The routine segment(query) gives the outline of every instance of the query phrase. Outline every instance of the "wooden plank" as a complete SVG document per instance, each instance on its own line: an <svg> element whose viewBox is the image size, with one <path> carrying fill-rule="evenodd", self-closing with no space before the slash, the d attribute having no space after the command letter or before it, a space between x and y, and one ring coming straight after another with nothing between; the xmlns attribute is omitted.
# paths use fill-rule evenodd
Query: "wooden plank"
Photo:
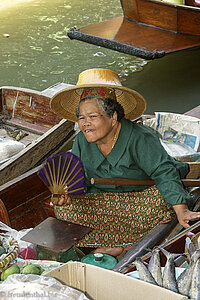
<svg viewBox="0 0 200 300"><path fill-rule="evenodd" d="M159 1L155 1L137 0L137 8L138 10L139 18L138 22L145 24L149 24L149 25L158 27L159 28L164 28L164 29L176 32L177 30L177 9L175 6L167 5L163 2Z"/></svg>
<svg viewBox="0 0 200 300"><path fill-rule="evenodd" d="M107 185L117 185L122 186L120 185L129 186L151 186L155 185L155 181L150 179L138 180L134 179L122 178L91 178L91 182L92 184ZM200 187L200 180L196 179L182 179L182 182L185 187ZM197 165L200 166L200 163Z"/></svg>
<svg viewBox="0 0 200 300"><path fill-rule="evenodd" d="M37 171L41 168L39 166L22 175L6 183L0 187L0 198L3 202L7 210L9 218L11 223L11 227L19 230L23 228L27 228L36 226L48 216L53 215L53 208L49 205L51 194L47 188L37 174Z"/></svg>
<svg viewBox="0 0 200 300"><path fill-rule="evenodd" d="M154 26L179 33L195 35L200 35L200 30L199 26L200 22L200 12L199 8L193 6L179 5L172 3L163 1L147 0L121 0L124 16L135 22L142 23L148 25Z"/></svg>
<svg viewBox="0 0 200 300"><path fill-rule="evenodd" d="M30 90L20 89L15 88L11 87L2 87L3 94L2 98L3 97L2 101L3 105L3 109L2 113L7 114L13 117L16 117L29 122L35 124L46 126L50 128L59 122L62 119L56 115L50 108L50 97L46 96L41 93Z"/></svg>
<svg viewBox="0 0 200 300"><path fill-rule="evenodd" d="M184 7L184 6L180 8L182 9L178 9L177 13L177 32L193 35L200 35L200 10L199 8L191 7L191 9L187 9L187 6Z"/></svg>
<svg viewBox="0 0 200 300"><path fill-rule="evenodd" d="M23 205L24 202L27 202L33 199L39 199L39 201L45 199L51 195L50 191L47 188L43 182L39 177L37 173L41 166L35 167L37 168L32 169L24 174L13 179L0 186L0 199L2 199L3 200L7 210L10 211L17 209L17 207Z"/></svg>
<svg viewBox="0 0 200 300"><path fill-rule="evenodd" d="M24 214L20 215L15 215L15 219L11 219L11 227L17 229L15 230L20 230L28 228L30 228L30 226L27 227L27 224L31 224L31 227L35 227L45 219L49 216L48 215L44 209L43 210L42 204L39 204L38 206L31 210L26 210L26 212Z"/></svg>
<svg viewBox="0 0 200 300"><path fill-rule="evenodd" d="M49 129L49 127L42 126L37 124L33 124L29 122L15 118L13 118L6 120L6 118L4 122L7 126L8 125L18 128L23 129L26 131L27 131L40 135L48 131Z"/></svg>

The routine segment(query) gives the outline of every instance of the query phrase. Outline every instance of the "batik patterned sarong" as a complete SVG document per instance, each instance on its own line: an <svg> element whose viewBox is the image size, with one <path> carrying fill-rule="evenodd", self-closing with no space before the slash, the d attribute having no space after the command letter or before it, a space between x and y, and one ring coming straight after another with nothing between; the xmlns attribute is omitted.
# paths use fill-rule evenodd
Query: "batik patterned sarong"
<svg viewBox="0 0 200 300"><path fill-rule="evenodd" d="M77 246L82 247L116 247L120 246L127 247L132 245L144 236L158 224L169 222L174 214L174 212L171 205L165 203L162 196L156 187L154 186L139 192L131 192L115 193L111 192L99 193L90 193L86 194L81 197L73 198L70 205L66 206L55 206L54 210L55 214L58 219L90 227L94 229L80 241Z"/></svg>

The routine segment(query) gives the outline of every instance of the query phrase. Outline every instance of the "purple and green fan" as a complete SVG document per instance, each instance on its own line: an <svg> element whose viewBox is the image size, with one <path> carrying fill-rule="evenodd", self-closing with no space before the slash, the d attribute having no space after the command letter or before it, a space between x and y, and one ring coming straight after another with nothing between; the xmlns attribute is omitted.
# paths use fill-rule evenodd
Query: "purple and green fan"
<svg viewBox="0 0 200 300"><path fill-rule="evenodd" d="M48 158L45 163L38 172L39 176L52 193L52 197L51 200L54 205L56 205L59 199L60 195L69 194L79 195L85 193L85 176L83 166L81 160L77 156L70 152L63 152L54 155Z"/></svg>

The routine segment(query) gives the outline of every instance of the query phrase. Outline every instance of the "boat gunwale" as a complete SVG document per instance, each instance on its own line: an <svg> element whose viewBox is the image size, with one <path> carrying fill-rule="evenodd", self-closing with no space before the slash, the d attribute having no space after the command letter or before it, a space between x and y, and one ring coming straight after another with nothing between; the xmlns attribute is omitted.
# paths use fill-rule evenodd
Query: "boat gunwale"
<svg viewBox="0 0 200 300"><path fill-rule="evenodd" d="M48 98L51 99L51 97L49 97L49 96L44 93L46 92L40 91L39 91L32 89L20 87L10 86L0 86L0 90L4 91L5 90L9 90L20 91L30 94L34 94L39 96L43 96Z"/></svg>
<svg viewBox="0 0 200 300"><path fill-rule="evenodd" d="M194 10L192 9L199 11L200 13L200 7L191 6L183 4L172 3L164 1L156 0L140 0L138 1L149 2L163 5L164 6L170 6L175 8L178 7L188 10L191 10L189 9Z"/></svg>
<svg viewBox="0 0 200 300"><path fill-rule="evenodd" d="M179 4L162 1L156 0L131 0L132 7L129 11L129 8L125 8L121 0L121 4L123 12L123 16L131 21L135 21L136 24L140 24L149 25L153 26L153 28L158 29L164 29L170 32L173 32L191 36L200 36L200 31L199 33L195 33L198 24L193 25L191 30L190 27L191 32L187 32L187 26L183 22L182 17L183 11L187 11L188 14L192 13L196 16L200 16L200 7L190 6ZM163 17L166 18L166 9L170 10L170 15L175 14L172 16L175 27L176 25L176 30L169 29L169 23L163 23ZM144 12L144 8L147 4L151 4L150 10L150 14L146 15L147 13L147 8ZM154 10L158 13L152 14ZM157 27L156 23L160 23ZM169 21L171 20L166 20ZM162 26L159 25L164 25Z"/></svg>
<svg viewBox="0 0 200 300"><path fill-rule="evenodd" d="M129 16L124 16L123 18L128 21L135 24L135 25L142 26L149 28L150 28L163 31L171 33L177 35L185 36L192 37L190 36L196 37L200 36L200 34L198 35L186 33L180 32L173 30L168 29L156 26L156 25L149 24L147 23L139 22L128 17ZM198 46L193 46L189 47L189 49L196 48L200 47ZM188 48L184 49L185 50ZM175 52L174 50L173 52ZM160 51L161 53L161 50Z"/></svg>

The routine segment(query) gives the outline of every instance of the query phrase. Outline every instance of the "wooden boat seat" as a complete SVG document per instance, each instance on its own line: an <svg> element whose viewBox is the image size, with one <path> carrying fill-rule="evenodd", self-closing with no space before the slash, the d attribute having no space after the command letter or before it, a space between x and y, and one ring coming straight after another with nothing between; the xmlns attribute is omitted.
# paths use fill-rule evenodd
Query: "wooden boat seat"
<svg viewBox="0 0 200 300"><path fill-rule="evenodd" d="M196 179L200 178L200 162L187 162L189 165L189 172L186 177L188 179L192 179L192 178Z"/></svg>

